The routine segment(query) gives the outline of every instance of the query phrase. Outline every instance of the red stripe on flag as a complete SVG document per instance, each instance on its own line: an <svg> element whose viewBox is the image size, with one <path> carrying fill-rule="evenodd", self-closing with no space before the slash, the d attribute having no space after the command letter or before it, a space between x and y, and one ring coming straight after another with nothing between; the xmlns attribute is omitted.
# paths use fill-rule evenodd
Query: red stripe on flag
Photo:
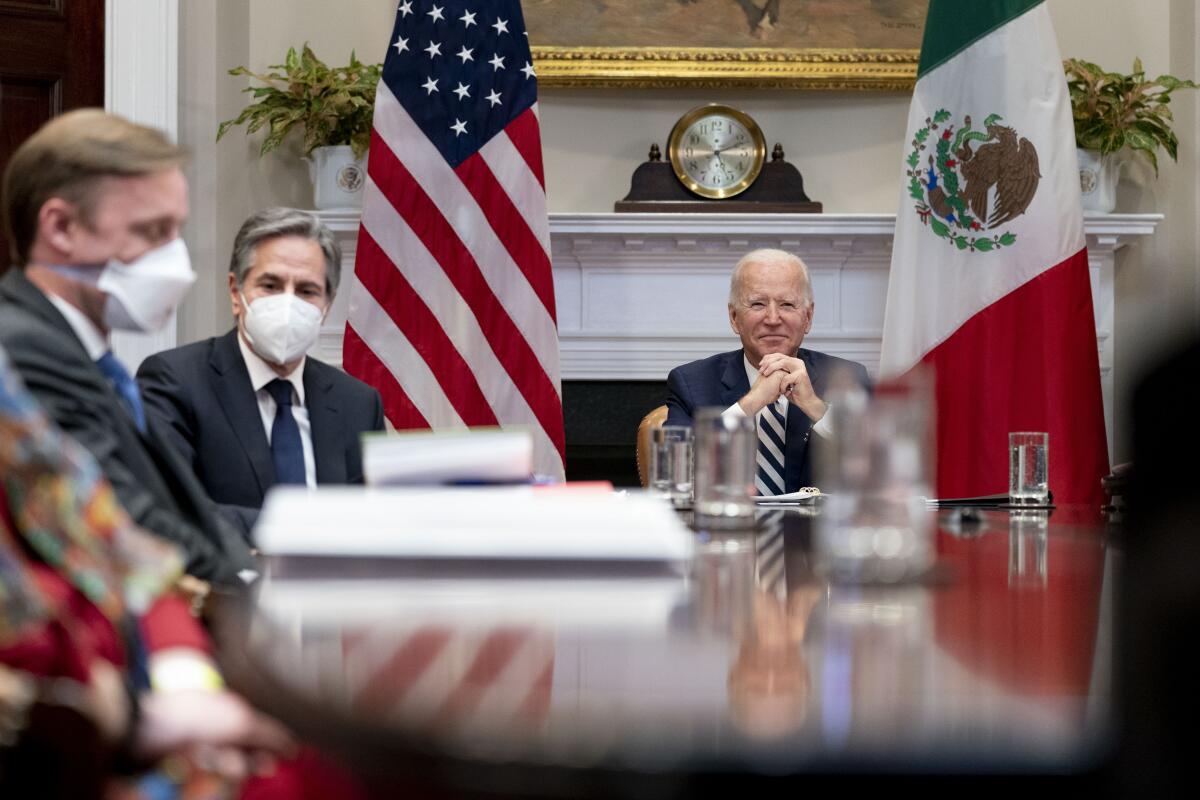
<svg viewBox="0 0 1200 800"><path fill-rule="evenodd" d="M524 632L508 630L498 630L489 634L477 652L470 666L454 690L446 699L434 718L439 723L445 723L464 717L475 709L484 693L493 687L497 679L512 659L521 644L530 635ZM510 687L500 687L499 691L510 691Z"/></svg>
<svg viewBox="0 0 1200 800"><path fill-rule="evenodd" d="M341 638L342 654L343 658L351 656L360 648L369 641L366 631L362 630L347 630L342 632Z"/></svg>
<svg viewBox="0 0 1200 800"><path fill-rule="evenodd" d="M379 714L388 713L402 699L428 667L433 663L452 636L448 630L436 628L426 628L418 631L407 639L376 669L355 694L352 706L358 711Z"/></svg>
<svg viewBox="0 0 1200 800"><path fill-rule="evenodd" d="M430 368L448 400L468 426L495 426L499 423L478 384L472 371L442 328L440 322L363 226L360 231L355 275Z"/></svg>
<svg viewBox="0 0 1200 800"><path fill-rule="evenodd" d="M976 674L1013 688L1022 695L1086 697L1090 685L1100 612L1105 554L1103 538L1089 535L1049 536L1046 541L1044 584L1036 575L1022 579L1011 574L1010 536L984 536L966 541L942 532L937 537L938 562L956 578L934 594L934 630L938 644ZM1084 517L1088 525L1094 524L1095 517ZM1069 508L1054 513L1057 520Z"/></svg>
<svg viewBox="0 0 1200 800"><path fill-rule="evenodd" d="M1015 431L1044 431L1049 433L1049 485L1057 503L1098 503L1104 500L1100 480L1109 471L1096 338L1086 248L1044 272L975 315L922 360L935 366L938 439L938 496L960 498L1008 491L1007 433Z"/></svg>
<svg viewBox="0 0 1200 800"><path fill-rule="evenodd" d="M490 289L472 255L420 185L398 159L377 132L373 132L369 173L380 190L441 266L463 299L471 309L498 360L519 390L561 457L565 457L561 399L537 356Z"/></svg>
<svg viewBox="0 0 1200 800"><path fill-rule="evenodd" d="M548 713L551 699L554 664L553 656L551 655L547 664L535 680L518 711L519 716L534 719L544 719Z"/></svg>
<svg viewBox="0 0 1200 800"><path fill-rule="evenodd" d="M544 190L545 188L539 122L531 107L511 121L504 130Z"/></svg>
<svg viewBox="0 0 1200 800"><path fill-rule="evenodd" d="M547 310L551 318L555 320L555 302L550 259L521 212L513 203L480 154L477 152L457 166L455 172L483 211L492 228Z"/></svg>
<svg viewBox="0 0 1200 800"><path fill-rule="evenodd" d="M426 429L431 427L386 366L348 322L343 345L343 366L347 373L363 381L381 393L385 415L396 429Z"/></svg>

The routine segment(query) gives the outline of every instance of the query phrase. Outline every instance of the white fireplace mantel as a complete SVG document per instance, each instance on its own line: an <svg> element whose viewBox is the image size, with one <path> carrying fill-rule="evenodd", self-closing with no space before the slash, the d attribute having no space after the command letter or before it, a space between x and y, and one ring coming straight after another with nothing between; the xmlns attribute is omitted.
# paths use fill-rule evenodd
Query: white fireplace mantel
<svg viewBox="0 0 1200 800"><path fill-rule="evenodd" d="M752 248L775 247L801 254L809 267L816 301L815 320L805 346L864 363L874 375L878 367L895 217L889 214L559 214L550 214L551 242L563 380L662 380L673 366L737 346L726 315L729 271L739 256ZM1138 238L1152 235L1163 216L1158 214L1086 215L1085 222L1108 431L1112 432L1114 281L1116 252ZM352 269L358 224L356 210L319 213L339 236L347 272ZM345 291L329 315L317 353L321 359L340 364Z"/></svg>

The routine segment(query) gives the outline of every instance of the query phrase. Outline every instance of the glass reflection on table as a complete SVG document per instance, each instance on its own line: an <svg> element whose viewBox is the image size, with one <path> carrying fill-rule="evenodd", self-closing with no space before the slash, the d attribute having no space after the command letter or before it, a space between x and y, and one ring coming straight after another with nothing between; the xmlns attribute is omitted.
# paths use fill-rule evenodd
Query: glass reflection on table
<svg viewBox="0 0 1200 800"><path fill-rule="evenodd" d="M260 590L246 647L254 664L303 697L379 736L405 733L457 757L541 764L663 770L715 763L770 773L863 766L941 769L1069 769L1089 765L1108 741L1108 657L1096 658L1111 624L1104 587L1106 544L1100 518L1065 510L1037 518L991 511L969 527L946 515L936 536L937 566L920 580L886 586L830 583L816 569L811 512L777 512L771 522L738 534L697 532L695 558L688 575L561 572L547 566L498 576L485 569L422 572L381 563L352 578L335 558L315 564L272 563Z"/></svg>

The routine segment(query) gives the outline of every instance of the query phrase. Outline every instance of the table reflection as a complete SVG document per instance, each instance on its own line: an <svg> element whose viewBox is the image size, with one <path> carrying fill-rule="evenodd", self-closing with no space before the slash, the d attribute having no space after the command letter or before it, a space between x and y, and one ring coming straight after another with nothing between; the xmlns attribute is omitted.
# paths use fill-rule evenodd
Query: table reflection
<svg viewBox="0 0 1200 800"><path fill-rule="evenodd" d="M1045 586L1048 578L1047 547L1049 511L1045 510L1015 510L1010 512L1009 559L1009 570L1008 577L1010 586L1016 585Z"/></svg>
<svg viewBox="0 0 1200 800"><path fill-rule="evenodd" d="M782 599L765 587L758 588L753 599L752 624L740 639L727 682L730 720L738 730L754 738L775 739L800 729L807 718L812 686L812 681L804 639L809 618L818 604L826 599L824 587L806 584Z"/></svg>
<svg viewBox="0 0 1200 800"><path fill-rule="evenodd" d="M937 535L938 566L920 580L886 586L831 583L814 566L812 516L775 510L754 532L698 534L689 574L559 574L547 566L497 576L486 569L448 574L402 571L391 577L386 562L352 578L335 558L316 565L272 564L252 615L246 650L254 667L370 735L415 735L458 757L558 765L672 769L716 762L772 772L854 763L926 765L932 768L1062 768L1088 759L1107 734L1108 688L1094 659L1098 634L1112 623L1101 611L1106 548L1100 520L1063 513L1044 515L990 513L968 529L946 516Z"/></svg>

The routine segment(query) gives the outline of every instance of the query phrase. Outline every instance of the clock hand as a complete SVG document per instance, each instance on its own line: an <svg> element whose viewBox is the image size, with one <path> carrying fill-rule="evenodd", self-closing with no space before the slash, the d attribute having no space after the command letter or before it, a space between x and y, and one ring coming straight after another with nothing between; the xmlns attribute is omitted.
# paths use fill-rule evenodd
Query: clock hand
<svg viewBox="0 0 1200 800"><path fill-rule="evenodd" d="M723 173L727 179L733 179L733 174L725 164L721 158L720 154L720 150L714 150L714 156Z"/></svg>

